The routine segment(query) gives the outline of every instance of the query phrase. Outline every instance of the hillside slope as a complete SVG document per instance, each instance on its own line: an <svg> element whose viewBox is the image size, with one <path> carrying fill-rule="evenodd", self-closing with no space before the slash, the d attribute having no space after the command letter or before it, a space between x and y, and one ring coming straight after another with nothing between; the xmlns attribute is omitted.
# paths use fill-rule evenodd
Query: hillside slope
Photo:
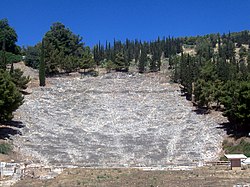
<svg viewBox="0 0 250 187"><path fill-rule="evenodd" d="M69 77L61 78L50 78L50 86L43 88L33 88L33 94L25 96L25 102L16 113L16 119L21 120L26 127L22 129L23 136L14 136L14 143L23 154L31 155L42 161L54 164L61 164L65 165L72 164L84 166L112 167L127 166L169 167L176 166L193 166L200 162L216 159L221 148L224 131L218 128L220 123L226 120L220 117L215 118L210 115L197 115L191 105L181 94L178 85L166 83L165 77L159 74L133 74L113 73L94 78L90 77L81 79Z"/></svg>

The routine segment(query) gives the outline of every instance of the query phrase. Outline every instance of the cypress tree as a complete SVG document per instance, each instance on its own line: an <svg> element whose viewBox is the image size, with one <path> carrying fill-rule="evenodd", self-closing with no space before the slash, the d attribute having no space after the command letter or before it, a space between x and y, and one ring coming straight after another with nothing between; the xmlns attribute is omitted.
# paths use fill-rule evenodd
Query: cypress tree
<svg viewBox="0 0 250 187"><path fill-rule="evenodd" d="M0 65L0 69L2 69L6 70L6 64L7 64L6 60L6 56L5 43L5 38L3 41L2 51L3 49L2 56L2 57Z"/></svg>
<svg viewBox="0 0 250 187"><path fill-rule="evenodd" d="M11 63L10 74L13 74L14 72L14 67L13 62Z"/></svg>
<svg viewBox="0 0 250 187"><path fill-rule="evenodd" d="M44 55L45 57L44 52L44 41L42 41L41 52L40 60L39 71L39 78L40 86L45 86L45 62Z"/></svg>
<svg viewBox="0 0 250 187"><path fill-rule="evenodd" d="M147 59L147 54L144 47L142 47L141 52L140 59L139 57L138 69L139 73L144 73L146 71Z"/></svg>

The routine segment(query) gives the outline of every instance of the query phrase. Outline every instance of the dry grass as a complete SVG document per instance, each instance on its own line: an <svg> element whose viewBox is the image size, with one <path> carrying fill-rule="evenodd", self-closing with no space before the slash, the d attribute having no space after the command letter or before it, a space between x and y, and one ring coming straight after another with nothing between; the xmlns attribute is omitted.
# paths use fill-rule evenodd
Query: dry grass
<svg viewBox="0 0 250 187"><path fill-rule="evenodd" d="M37 186L58 187L70 187L87 186L92 187L97 186L104 187L108 186L109 187L123 186L130 187L136 186L137 187L142 187L149 186L147 187L166 186L221 186L232 186L238 184L243 184L250 183L249 175L250 171L248 170L233 172L235 171L223 170L217 170L213 168L203 168L190 171L145 171L137 169L72 169L66 170L60 175L56 179L44 181L36 179L30 179L22 180L13 187L33 187Z"/></svg>

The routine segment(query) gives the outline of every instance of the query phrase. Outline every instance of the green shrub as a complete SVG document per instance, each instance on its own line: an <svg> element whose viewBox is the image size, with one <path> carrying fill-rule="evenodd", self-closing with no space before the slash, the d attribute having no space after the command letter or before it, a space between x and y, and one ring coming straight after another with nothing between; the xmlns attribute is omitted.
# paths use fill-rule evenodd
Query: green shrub
<svg viewBox="0 0 250 187"><path fill-rule="evenodd" d="M248 157L250 157L250 143L245 141L246 140L242 139L239 144L235 145L234 145L231 143L227 141L224 141L223 144L223 148L226 154L244 154Z"/></svg>
<svg viewBox="0 0 250 187"><path fill-rule="evenodd" d="M27 84L29 83L30 79L29 77L23 76L23 71L20 70L22 69L14 69L12 73L10 74L11 76L12 82L15 83L16 87L20 90L26 89L28 85Z"/></svg>
<svg viewBox="0 0 250 187"><path fill-rule="evenodd" d="M8 154L12 149L11 145L7 143L4 143L0 144L0 153L3 154Z"/></svg>

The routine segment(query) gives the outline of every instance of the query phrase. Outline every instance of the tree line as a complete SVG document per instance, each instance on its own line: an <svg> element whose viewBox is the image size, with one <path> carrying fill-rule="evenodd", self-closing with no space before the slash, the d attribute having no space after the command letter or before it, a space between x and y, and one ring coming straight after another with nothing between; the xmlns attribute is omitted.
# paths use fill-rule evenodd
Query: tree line
<svg viewBox="0 0 250 187"><path fill-rule="evenodd" d="M97 67L102 67L106 68L107 72L113 71L122 71L127 72L131 66L135 66L140 73L149 72L156 72L160 70L162 61L162 58L168 57L180 53L182 49L181 39L177 38L169 37L149 42L137 40L131 40L127 39L124 43L118 40L114 40L113 43L107 41L104 46L100 42L91 49L87 46L85 47L80 36L76 35L61 23L54 23L44 37L43 36L46 70L46 75L51 75L61 73L63 72L68 73L73 71L93 69ZM24 49L26 57L26 64L34 68L38 68L40 60L41 42L40 42L34 46L29 46Z"/></svg>
<svg viewBox="0 0 250 187"><path fill-rule="evenodd" d="M172 37L162 38L162 40L159 36L157 40L148 42L139 40L138 39L132 40L126 39L126 41L122 42L118 40L114 40L113 43L106 41L105 45L99 43L93 47L93 51L94 59L97 64L107 68L109 72L110 70L123 71L128 71L130 66L135 66L140 73L149 72L155 72L160 71L161 67L162 59L180 53L182 50L181 40L178 38L176 39Z"/></svg>
<svg viewBox="0 0 250 187"><path fill-rule="evenodd" d="M171 58L172 80L175 82L180 83L183 87L183 91L190 100L193 95L193 102L200 108L204 108L208 110L213 109L218 109L222 110L224 115L228 118L231 124L233 124L234 130L242 130L247 133L250 129L250 59L249 42L250 36L248 31L245 31L237 33L231 33L220 35L209 35L202 37L198 37L190 44L194 47L196 54L192 55L182 53Z"/></svg>

